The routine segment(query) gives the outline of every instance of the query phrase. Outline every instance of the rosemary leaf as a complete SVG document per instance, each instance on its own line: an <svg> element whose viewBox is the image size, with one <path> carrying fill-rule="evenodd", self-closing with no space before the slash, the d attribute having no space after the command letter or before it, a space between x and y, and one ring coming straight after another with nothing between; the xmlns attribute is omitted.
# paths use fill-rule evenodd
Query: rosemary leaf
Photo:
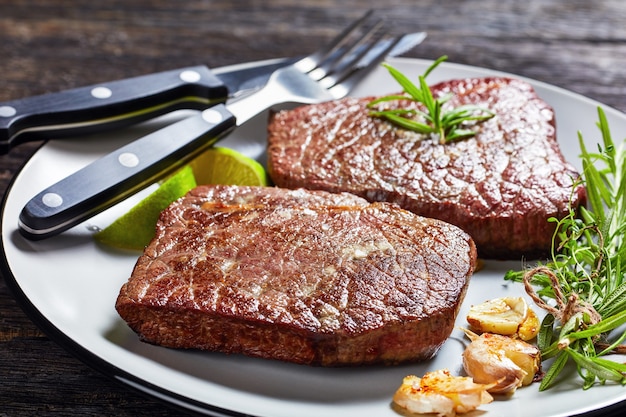
<svg viewBox="0 0 626 417"><path fill-rule="evenodd" d="M584 338L593 337L610 331L626 323L626 309L614 315L604 319L598 323L587 327L585 330L570 332L566 335L571 339L580 339Z"/></svg>
<svg viewBox="0 0 626 417"><path fill-rule="evenodd" d="M391 112L380 112L382 117L383 113L385 117L396 124L402 128L426 134L431 133L430 126L418 122L414 120L405 118L395 113Z"/></svg>
<svg viewBox="0 0 626 417"><path fill-rule="evenodd" d="M607 295L606 299L602 305L603 306L597 310L603 316L610 316L617 312L626 310L626 283L621 283L620 285Z"/></svg>
<svg viewBox="0 0 626 417"><path fill-rule="evenodd" d="M386 96L375 99L368 103L368 107L372 107L382 102L393 101L399 100L403 100L407 99L407 96L403 95L388 95L390 96Z"/></svg>
<svg viewBox="0 0 626 417"><path fill-rule="evenodd" d="M607 366L607 361L601 361L597 358L584 356L575 350L568 347L567 352L580 368L582 368L589 372L589 374L593 376L592 380L594 383L596 378L602 383L608 380L615 381L623 383L625 377L611 365L612 366Z"/></svg>
<svg viewBox="0 0 626 417"><path fill-rule="evenodd" d="M539 391L543 391L553 386L557 381L557 377L562 371L568 361L569 357L567 351L560 351L557 356L555 360L546 372L541 382L539 387Z"/></svg>
<svg viewBox="0 0 626 417"><path fill-rule="evenodd" d="M450 142L459 140L467 138L475 135L475 132L471 130L467 129L455 129L453 132L446 135L447 141Z"/></svg>
<svg viewBox="0 0 626 417"><path fill-rule="evenodd" d="M392 66L386 63L381 63L389 72L392 76L400 85L406 94L418 100L423 102L423 92L419 89L401 72Z"/></svg>
<svg viewBox="0 0 626 417"><path fill-rule="evenodd" d="M438 137L440 143L443 144L475 136L475 131L469 129L470 125L481 123L495 116L494 112L475 106L461 106L451 109L444 109L444 105L452 98L453 94L446 94L435 98L426 81L426 77L442 62L448 58L444 55L432 63L423 74L418 77L418 86L401 72L387 63L382 64L403 89L403 95L396 94L377 98L368 103L368 108L372 109L382 103L395 102L402 103L402 101L420 103L426 111L411 111L399 112L395 109L371 110L369 116L382 118L404 129L415 131L429 136ZM424 120L417 120L416 116Z"/></svg>
<svg viewBox="0 0 626 417"><path fill-rule="evenodd" d="M537 344L538 348L542 351L546 351L552 343L553 337L553 327L555 319L553 315L548 313L542 321L539 332L537 336Z"/></svg>

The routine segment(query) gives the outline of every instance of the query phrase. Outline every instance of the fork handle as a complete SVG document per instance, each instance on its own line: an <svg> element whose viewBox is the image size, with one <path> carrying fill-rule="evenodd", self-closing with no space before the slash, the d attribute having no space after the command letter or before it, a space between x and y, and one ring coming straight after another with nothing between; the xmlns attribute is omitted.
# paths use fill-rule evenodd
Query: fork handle
<svg viewBox="0 0 626 417"><path fill-rule="evenodd" d="M0 103L0 154L6 154L15 145L28 141L73 136L126 126L158 116L177 109L203 109L217 103L224 102L228 95L227 87L205 66L193 66L94 85L88 86Z"/></svg>
<svg viewBox="0 0 626 417"><path fill-rule="evenodd" d="M235 118L222 103L198 114L175 123L141 138L108 154L39 193L25 205L19 217L19 228L22 235L31 240L40 240L60 233L91 217L153 183L159 178L178 169L194 157L217 141L236 126Z"/></svg>

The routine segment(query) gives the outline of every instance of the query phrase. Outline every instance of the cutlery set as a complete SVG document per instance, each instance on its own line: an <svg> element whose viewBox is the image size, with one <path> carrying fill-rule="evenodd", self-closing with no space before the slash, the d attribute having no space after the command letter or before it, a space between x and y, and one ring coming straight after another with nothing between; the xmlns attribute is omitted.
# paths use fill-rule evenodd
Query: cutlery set
<svg viewBox="0 0 626 417"><path fill-rule="evenodd" d="M338 35L329 45L310 55L299 59L279 59L252 66L239 66L232 70L213 71L205 66L195 66L17 100L0 104L0 153L7 153L14 146L27 141L75 136L121 128L181 109L199 110L192 115L138 139L102 157L37 194L23 208L18 221L20 233L29 240L41 240L58 234L97 214L180 168L206 149L261 112L282 103L316 103L345 97L374 68L388 56L398 56L419 44L427 36L422 32L389 37L382 28L382 20L370 23L372 12L368 12Z"/></svg>

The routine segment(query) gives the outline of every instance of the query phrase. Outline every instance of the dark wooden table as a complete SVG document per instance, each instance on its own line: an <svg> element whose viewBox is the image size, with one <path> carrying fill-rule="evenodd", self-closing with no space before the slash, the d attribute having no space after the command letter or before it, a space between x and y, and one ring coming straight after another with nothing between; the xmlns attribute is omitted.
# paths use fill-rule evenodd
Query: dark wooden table
<svg viewBox="0 0 626 417"><path fill-rule="evenodd" d="M0 0L0 102L53 91L201 63L216 67L240 62L304 54L326 42L348 22L369 8L379 9L392 21L396 31L428 30L428 40L407 56L434 59L445 53L454 62L497 69L518 74L560 86L593 98L626 112L626 3L621 0L524 0L447 1L435 0L387 0L383 2L352 0L333 2L314 0L275 1L215 0L180 2L150 0L97 2L90 0L26 0L18 1ZM116 383L80 362L40 331L21 310L6 285L0 278L0 416L61 415L170 416L181 412ZM12 177L40 144L23 144L0 158L0 192L4 193ZM625 406L605 416L626 412Z"/></svg>

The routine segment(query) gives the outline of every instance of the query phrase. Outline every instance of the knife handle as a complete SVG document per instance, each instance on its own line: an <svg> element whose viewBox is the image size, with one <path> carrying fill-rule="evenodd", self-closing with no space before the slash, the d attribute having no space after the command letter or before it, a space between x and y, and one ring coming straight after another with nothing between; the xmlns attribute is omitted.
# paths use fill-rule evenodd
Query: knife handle
<svg viewBox="0 0 626 417"><path fill-rule="evenodd" d="M181 167L198 154L210 146L236 126L236 119L222 103L200 113L158 130L108 154L39 193L25 205L19 217L19 228L22 235L31 240L40 240L60 233L91 217L153 183L161 177L168 174Z"/></svg>
<svg viewBox="0 0 626 417"><path fill-rule="evenodd" d="M220 102L224 102L228 95L227 87L205 66L194 66L95 85L20 99L0 104L0 154L5 154L14 146L25 141L65 137L122 127L158 116L177 109L203 109Z"/></svg>

